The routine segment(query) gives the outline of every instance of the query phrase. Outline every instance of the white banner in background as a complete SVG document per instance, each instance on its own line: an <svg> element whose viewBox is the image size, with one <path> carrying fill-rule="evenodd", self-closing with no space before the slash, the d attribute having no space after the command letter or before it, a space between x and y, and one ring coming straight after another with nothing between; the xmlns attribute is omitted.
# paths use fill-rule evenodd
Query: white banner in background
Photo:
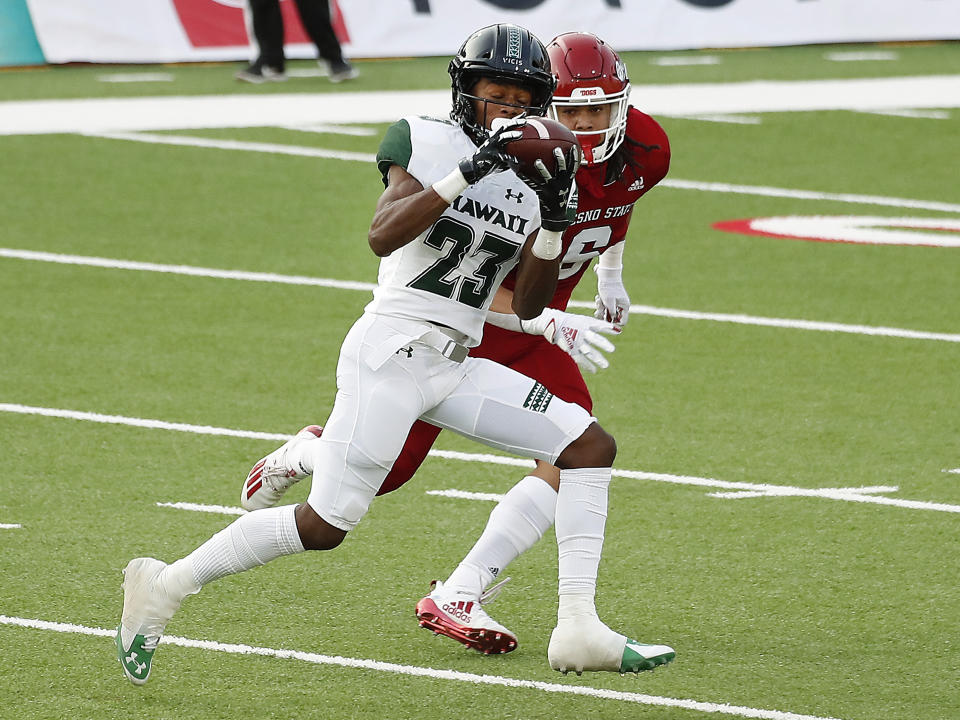
<svg viewBox="0 0 960 720"><path fill-rule="evenodd" d="M490 23L513 22L529 28L544 41L568 30L592 30L620 50L661 50L712 47L741 47L838 42L947 39L960 39L960 0L332 0L336 29L347 55L354 58L451 55L471 32ZM249 58L250 53L241 0L27 0L39 42L49 62L166 62ZM282 0L290 57L315 57L315 49L308 43L291 0Z"/></svg>
<svg viewBox="0 0 960 720"><path fill-rule="evenodd" d="M740 47L837 42L960 38L960 0L388 0L340 0L356 47L377 48L381 55L446 55L454 53L464 39L476 28L506 20L527 27L545 42L559 33L573 30L594 32L619 50L660 50L714 47ZM390 23L383 22L386 12L392 18Z"/></svg>

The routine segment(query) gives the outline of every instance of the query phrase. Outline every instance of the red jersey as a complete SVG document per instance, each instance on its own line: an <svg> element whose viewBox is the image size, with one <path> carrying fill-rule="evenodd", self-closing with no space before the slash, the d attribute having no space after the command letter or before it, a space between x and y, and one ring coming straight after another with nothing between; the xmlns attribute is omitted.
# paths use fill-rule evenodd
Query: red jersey
<svg viewBox="0 0 960 720"><path fill-rule="evenodd" d="M578 196L576 218L563 235L563 256L557 289L549 307L565 310L574 289L593 259L610 247L624 240L635 202L666 176L669 167L670 151L668 139L663 129L655 119L630 106L628 113L626 136L618 153L625 148L629 159L616 177L610 180L606 177L610 163L617 162L616 156L600 166L582 166L576 176ZM513 290L516 282L515 272L511 272L502 283L505 288ZM485 336L490 327L486 325Z"/></svg>

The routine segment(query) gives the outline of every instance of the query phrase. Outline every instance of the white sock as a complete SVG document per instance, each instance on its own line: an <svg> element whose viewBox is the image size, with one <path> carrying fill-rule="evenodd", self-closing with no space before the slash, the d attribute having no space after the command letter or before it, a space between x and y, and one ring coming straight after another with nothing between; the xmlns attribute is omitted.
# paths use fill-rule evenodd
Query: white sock
<svg viewBox="0 0 960 720"><path fill-rule="evenodd" d="M556 507L557 494L549 484L535 476L527 476L510 489L493 510L483 533L469 553L447 580L445 587L463 592L477 598L486 586L491 583L510 562L534 545L552 525Z"/></svg>
<svg viewBox="0 0 960 720"><path fill-rule="evenodd" d="M304 551L296 525L295 513L296 505L287 505L254 511L242 516L209 539L189 555L166 568L164 581L170 589L179 588L187 594L198 591L200 587L214 580L262 565L278 557Z"/></svg>
<svg viewBox="0 0 960 720"><path fill-rule="evenodd" d="M559 557L559 584L560 606L564 615L595 613L594 602L597 575L602 549L607 511L608 489L612 472L611 467L561 470L561 480L556 509L556 529ZM576 596L565 600L563 596Z"/></svg>

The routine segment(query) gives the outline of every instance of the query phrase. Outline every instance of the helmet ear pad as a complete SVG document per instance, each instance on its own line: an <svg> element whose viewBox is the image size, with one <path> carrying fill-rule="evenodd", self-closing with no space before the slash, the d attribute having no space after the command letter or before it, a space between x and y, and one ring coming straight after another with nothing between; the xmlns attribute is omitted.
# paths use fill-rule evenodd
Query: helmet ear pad
<svg viewBox="0 0 960 720"><path fill-rule="evenodd" d="M476 144L481 144L488 134L482 120L477 118L474 110L472 90L479 78L486 77L499 82L527 87L533 96L530 106L522 107L530 115L545 115L557 81L551 71L550 60L545 47L529 30L512 24L503 23L480 28L466 40L447 68L452 81L452 100L451 119L460 125Z"/></svg>

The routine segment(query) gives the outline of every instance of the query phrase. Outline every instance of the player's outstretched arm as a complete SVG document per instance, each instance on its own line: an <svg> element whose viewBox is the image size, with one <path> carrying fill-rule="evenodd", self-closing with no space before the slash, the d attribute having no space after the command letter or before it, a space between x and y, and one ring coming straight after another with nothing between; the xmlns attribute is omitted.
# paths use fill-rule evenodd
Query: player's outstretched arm
<svg viewBox="0 0 960 720"><path fill-rule="evenodd" d="M551 343L559 347L571 356L582 370L594 373L598 370L609 367L609 362L603 354L613 352L615 348L613 344L600 334L617 335L622 328L611 323L586 316L567 312L552 308L545 308L538 317L523 321L515 315L492 310L488 313L486 321L495 326L516 332L534 335L542 335Z"/></svg>

